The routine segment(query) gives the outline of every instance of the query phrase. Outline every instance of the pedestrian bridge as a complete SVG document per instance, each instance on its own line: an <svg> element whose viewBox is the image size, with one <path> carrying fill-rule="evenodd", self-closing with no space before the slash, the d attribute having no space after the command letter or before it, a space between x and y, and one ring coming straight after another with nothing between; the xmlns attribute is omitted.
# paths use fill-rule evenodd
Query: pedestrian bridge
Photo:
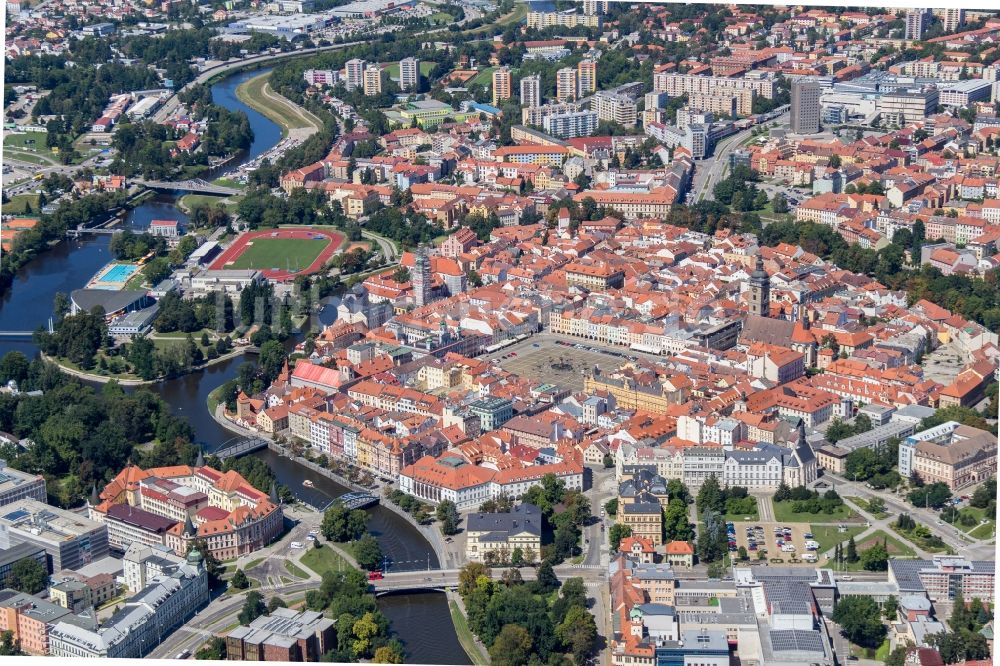
<svg viewBox="0 0 1000 666"><path fill-rule="evenodd" d="M221 448L212 454L222 460L232 457L237 457L251 453L268 447L268 440L258 437L238 437L226 441Z"/></svg>

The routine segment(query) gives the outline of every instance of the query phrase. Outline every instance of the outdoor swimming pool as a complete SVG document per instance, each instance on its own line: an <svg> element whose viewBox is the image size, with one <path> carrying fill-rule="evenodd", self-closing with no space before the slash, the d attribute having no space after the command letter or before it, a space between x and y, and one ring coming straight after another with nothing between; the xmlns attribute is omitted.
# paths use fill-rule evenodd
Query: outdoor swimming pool
<svg viewBox="0 0 1000 666"><path fill-rule="evenodd" d="M115 264L108 269L98 278L98 282L115 283L124 283L140 268L134 264Z"/></svg>

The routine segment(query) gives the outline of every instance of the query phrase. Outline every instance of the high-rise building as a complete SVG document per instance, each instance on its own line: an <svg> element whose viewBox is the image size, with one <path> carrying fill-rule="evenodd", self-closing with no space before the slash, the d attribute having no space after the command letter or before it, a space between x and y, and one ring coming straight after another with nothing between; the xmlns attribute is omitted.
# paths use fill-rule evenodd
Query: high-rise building
<svg viewBox="0 0 1000 666"><path fill-rule="evenodd" d="M492 103L496 107L500 101L510 99L512 95L512 81L511 72L508 67L504 66L498 68L493 72L492 77L493 90Z"/></svg>
<svg viewBox="0 0 1000 666"><path fill-rule="evenodd" d="M764 268L762 255L758 254L757 256L755 269L751 274L749 282L750 286L751 299L750 306L750 313L757 316L768 317L770 314L770 279L768 274Z"/></svg>
<svg viewBox="0 0 1000 666"><path fill-rule="evenodd" d="M597 129L598 123L597 113L593 111L578 111L578 112L547 115L543 120L543 130L550 135L562 139L572 138L591 135Z"/></svg>
<svg viewBox="0 0 1000 666"><path fill-rule="evenodd" d="M414 301L418 308L429 303L431 299L430 296L431 292L432 280L430 260L422 249L418 249L415 256L414 270L412 272L411 278Z"/></svg>
<svg viewBox="0 0 1000 666"><path fill-rule="evenodd" d="M556 75L557 81L557 99L561 102L571 101L578 98L577 91L577 70L568 67L558 70Z"/></svg>
<svg viewBox="0 0 1000 666"><path fill-rule="evenodd" d="M364 74L366 62L360 59L353 59L346 62L345 66L346 72L346 88L353 89L363 86L364 80Z"/></svg>
<svg viewBox="0 0 1000 666"><path fill-rule="evenodd" d="M520 98L522 106L530 108L541 106L541 79L540 75L523 77L520 82Z"/></svg>
<svg viewBox="0 0 1000 666"><path fill-rule="evenodd" d="M947 33L958 31L965 23L965 10L961 8L946 8L941 11L941 17L944 31Z"/></svg>
<svg viewBox="0 0 1000 666"><path fill-rule="evenodd" d="M601 14L606 15L608 12L608 0L583 0L583 13L587 16L593 16Z"/></svg>
<svg viewBox="0 0 1000 666"><path fill-rule="evenodd" d="M591 107L597 113L599 120L612 122L627 127L631 127L636 125L638 118L637 104L630 97L608 91L603 91L593 96Z"/></svg>
<svg viewBox="0 0 1000 666"><path fill-rule="evenodd" d="M801 79L793 82L791 90L791 129L794 134L813 134L820 131L820 86L817 81L808 79Z"/></svg>
<svg viewBox="0 0 1000 666"><path fill-rule="evenodd" d="M927 21L928 15L926 9L914 9L906 12L905 23L905 39L910 40L920 40L927 25Z"/></svg>
<svg viewBox="0 0 1000 666"><path fill-rule="evenodd" d="M415 90L419 87L420 62L417 58L408 57L401 60L399 64L399 84L402 91Z"/></svg>
<svg viewBox="0 0 1000 666"><path fill-rule="evenodd" d="M597 62L591 59L583 59L578 64L577 70L579 97L583 97L597 91Z"/></svg>
<svg viewBox="0 0 1000 666"><path fill-rule="evenodd" d="M363 79L364 93L367 96L376 95L382 93L382 68L376 63L372 63L365 66Z"/></svg>

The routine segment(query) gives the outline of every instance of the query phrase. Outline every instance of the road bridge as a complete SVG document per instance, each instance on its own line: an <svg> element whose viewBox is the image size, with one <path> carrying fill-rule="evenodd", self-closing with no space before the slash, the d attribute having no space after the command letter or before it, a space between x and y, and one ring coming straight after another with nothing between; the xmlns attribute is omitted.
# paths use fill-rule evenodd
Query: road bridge
<svg viewBox="0 0 1000 666"><path fill-rule="evenodd" d="M206 181L202 179L189 179L191 180L179 181L139 180L132 181L136 184L153 190L174 191L184 191L194 193L224 196L231 196L240 194L240 190L234 188L217 185Z"/></svg>

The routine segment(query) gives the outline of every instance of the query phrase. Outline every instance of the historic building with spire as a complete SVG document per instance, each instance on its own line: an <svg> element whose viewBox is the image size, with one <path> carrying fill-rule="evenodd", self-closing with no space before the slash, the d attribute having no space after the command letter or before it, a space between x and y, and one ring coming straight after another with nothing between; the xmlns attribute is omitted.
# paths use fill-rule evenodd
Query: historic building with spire
<svg viewBox="0 0 1000 666"><path fill-rule="evenodd" d="M255 488L236 471L221 472L205 465L201 453L196 466L181 465L144 470L132 464L123 469L96 497L92 494L88 507L90 518L107 526L110 547L124 552L133 543L151 546L165 546L181 556L188 553L195 542L203 543L208 552L218 560L229 560L251 553L267 545L281 533L283 526L283 510L272 487L271 495Z"/></svg>
<svg viewBox="0 0 1000 666"><path fill-rule="evenodd" d="M755 270L751 273L749 281L750 287L750 313L757 316L770 317L770 277L764 267L763 256L758 253L757 256Z"/></svg>

